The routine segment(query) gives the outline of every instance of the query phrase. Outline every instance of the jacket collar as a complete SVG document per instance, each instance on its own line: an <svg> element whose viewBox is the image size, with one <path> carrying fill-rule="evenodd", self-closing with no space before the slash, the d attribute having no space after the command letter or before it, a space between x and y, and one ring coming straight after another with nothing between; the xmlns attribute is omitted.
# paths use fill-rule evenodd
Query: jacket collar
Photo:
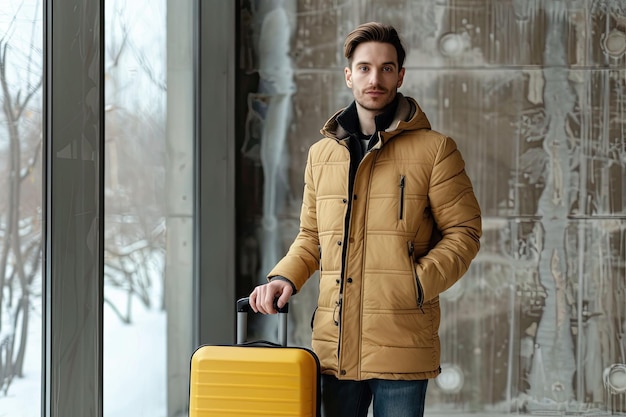
<svg viewBox="0 0 626 417"><path fill-rule="evenodd" d="M351 135L364 136L360 130L360 126L357 109L355 100L350 105L337 116L337 123ZM387 106L383 112L375 117L376 132L386 130L392 123L398 107L399 97L397 94L393 101Z"/></svg>
<svg viewBox="0 0 626 417"><path fill-rule="evenodd" d="M387 134L383 135L391 137L405 130L431 129L431 126L426 116L414 99L398 93L396 100L396 108L391 121L383 131ZM328 120L320 131L326 137L341 140L347 139L350 135L349 129L355 131L359 131L358 118L351 123L356 123L356 128L348 124L344 128L338 119L345 112L350 112L350 107L354 106L353 110L356 114L356 106L353 102L349 107L342 109L337 112ZM380 124L377 120L377 130ZM342 118L342 123L346 123ZM382 125L385 120L381 120ZM348 117L347 114L343 117Z"/></svg>

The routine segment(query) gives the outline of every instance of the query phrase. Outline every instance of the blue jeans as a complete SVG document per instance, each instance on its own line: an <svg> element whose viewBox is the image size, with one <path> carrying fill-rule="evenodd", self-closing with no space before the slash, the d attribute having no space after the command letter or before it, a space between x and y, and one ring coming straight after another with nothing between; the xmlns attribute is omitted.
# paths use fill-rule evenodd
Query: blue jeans
<svg viewBox="0 0 626 417"><path fill-rule="evenodd" d="M424 406L428 380L398 381L376 379L360 381L341 380L329 375L322 375L321 385L322 391L322 417L366 417L373 398L373 417L422 417L424 412Z"/></svg>

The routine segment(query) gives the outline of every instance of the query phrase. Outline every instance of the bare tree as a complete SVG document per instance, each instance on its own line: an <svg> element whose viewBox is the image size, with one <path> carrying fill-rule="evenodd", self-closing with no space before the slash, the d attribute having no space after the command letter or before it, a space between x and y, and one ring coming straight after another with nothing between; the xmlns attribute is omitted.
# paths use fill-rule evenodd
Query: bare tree
<svg viewBox="0 0 626 417"><path fill-rule="evenodd" d="M0 124L0 185L3 197L0 201L0 390L6 394L15 378L22 376L31 314L41 297L42 190L41 179L42 125L41 121L42 51L36 32L41 23L41 17L31 19L30 41L23 33L23 8L17 10L0 37L0 98L2 106ZM121 8L115 15L117 30L112 31L108 44L107 90L114 92L107 104L106 137L109 166L105 202L107 209L105 256L105 272L108 288L119 289L127 293L126 303L122 305L117 298L104 300L123 322L132 322L131 299L137 299L147 307L153 304L154 271L161 271L164 248L164 208L162 198L164 171L164 122L155 103L145 96L139 101L150 102L151 108L139 108L116 94L135 84L120 68L122 60L131 60L143 78L159 92L164 92L165 84L159 80L160 74L135 42L129 48L133 33L122 18L125 14ZM38 3L34 15L40 16Z"/></svg>
<svg viewBox="0 0 626 417"><path fill-rule="evenodd" d="M6 394L13 378L22 376L32 301L38 294L34 285L36 278L40 276L41 252L41 178L40 174L41 134L41 119L33 115L42 107L35 102L42 87L42 75L41 48L37 48L34 35L37 19L32 20L30 46L24 54L19 47L14 47L16 27L15 17L0 40L0 86L4 123L8 140L6 175L1 175L7 191L2 193L7 197L4 205L0 205L0 389ZM9 68L18 68L19 76L12 77Z"/></svg>
<svg viewBox="0 0 626 417"><path fill-rule="evenodd" d="M152 298L156 282L154 276L156 271L162 276L165 240L164 217L165 210L163 198L164 188L165 129L158 98L165 92L165 83L155 65L156 57L147 55L135 35L132 18L122 1L113 3L110 10L106 49L106 64L107 96L105 125L107 170L105 180L105 189L108 197L105 201L106 220L105 225L105 275L107 288L114 291L105 291L105 303L122 322L129 324L132 320L132 301L136 299L148 308L156 302ZM122 291L125 295L124 301L111 295ZM137 93L138 83L145 86L139 98ZM139 69L130 74L133 80L129 79L129 67Z"/></svg>

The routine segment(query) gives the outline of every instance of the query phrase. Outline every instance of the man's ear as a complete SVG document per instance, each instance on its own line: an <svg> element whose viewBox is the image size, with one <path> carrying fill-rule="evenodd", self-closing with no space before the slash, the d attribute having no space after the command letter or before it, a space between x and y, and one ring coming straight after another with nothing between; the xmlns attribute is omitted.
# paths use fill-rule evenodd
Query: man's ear
<svg viewBox="0 0 626 417"><path fill-rule="evenodd" d="M405 67L401 68L398 74L398 78L397 87L395 88L400 88L403 82L403 80L405 73Z"/></svg>
<svg viewBox="0 0 626 417"><path fill-rule="evenodd" d="M351 70L349 67L345 67L344 72L346 84L349 88L352 88L352 82L351 78L352 74Z"/></svg>

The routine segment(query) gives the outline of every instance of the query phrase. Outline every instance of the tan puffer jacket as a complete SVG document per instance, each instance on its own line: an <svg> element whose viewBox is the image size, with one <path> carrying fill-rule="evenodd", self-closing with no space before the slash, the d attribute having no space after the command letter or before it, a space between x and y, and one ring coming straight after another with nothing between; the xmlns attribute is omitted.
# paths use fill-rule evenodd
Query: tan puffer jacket
<svg viewBox="0 0 626 417"><path fill-rule="evenodd" d="M342 379L361 380L373 378L406 380L432 378L440 373L440 343L438 333L440 319L439 294L454 284L466 271L478 251L481 232L481 214L471 183L464 169L464 162L452 139L431 130L427 118L414 100L400 95L396 118L388 130L379 134L379 140L361 161L356 174L353 195L348 195L350 156L346 141L347 133L337 123L335 114L322 129L323 139L310 148L305 173L305 183L299 233L286 255L267 276L285 276L299 289L321 264L318 305L313 324L313 349L319 357L323 372ZM441 232L440 241L432 242L434 224Z"/></svg>

